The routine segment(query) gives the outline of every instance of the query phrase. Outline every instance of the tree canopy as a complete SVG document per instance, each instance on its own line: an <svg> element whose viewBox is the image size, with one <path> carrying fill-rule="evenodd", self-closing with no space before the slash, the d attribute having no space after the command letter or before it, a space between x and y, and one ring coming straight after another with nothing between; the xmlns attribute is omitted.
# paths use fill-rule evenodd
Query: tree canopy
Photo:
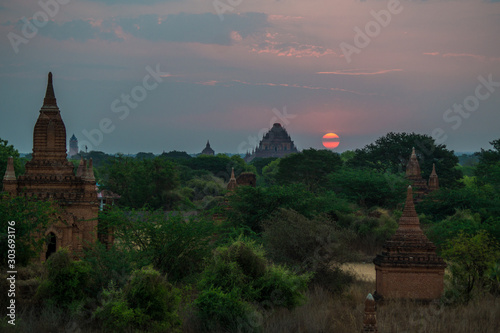
<svg viewBox="0 0 500 333"><path fill-rule="evenodd" d="M307 186L308 190L315 191L322 187L326 181L326 176L343 165L339 154L326 150L316 150L311 148L298 153L292 154L280 160L276 178L279 184L303 183Z"/></svg>
<svg viewBox="0 0 500 333"><path fill-rule="evenodd" d="M433 138L429 135L412 133L398 133L390 132L373 143L366 145L364 148L355 150L355 156L348 161L347 165L353 167L361 167L375 169L383 172L400 173L404 172L414 146L416 152L419 164L424 178L428 178L432 170L433 163L435 163L441 187L457 187L461 183L457 182L463 177L461 171L455 168L458 162L458 158L454 154L453 150L448 150L444 144L436 144Z"/></svg>

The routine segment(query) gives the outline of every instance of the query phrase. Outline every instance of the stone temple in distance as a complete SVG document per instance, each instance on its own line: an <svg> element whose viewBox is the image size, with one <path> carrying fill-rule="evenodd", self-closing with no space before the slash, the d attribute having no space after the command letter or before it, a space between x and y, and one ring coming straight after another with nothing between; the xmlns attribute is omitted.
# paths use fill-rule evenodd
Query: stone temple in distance
<svg viewBox="0 0 500 333"><path fill-rule="evenodd" d="M284 157L292 153L297 153L298 151L291 138L284 127L282 127L280 123L274 123L272 128L265 134L259 144L251 153L248 151L244 159L247 162L251 162L254 158Z"/></svg>

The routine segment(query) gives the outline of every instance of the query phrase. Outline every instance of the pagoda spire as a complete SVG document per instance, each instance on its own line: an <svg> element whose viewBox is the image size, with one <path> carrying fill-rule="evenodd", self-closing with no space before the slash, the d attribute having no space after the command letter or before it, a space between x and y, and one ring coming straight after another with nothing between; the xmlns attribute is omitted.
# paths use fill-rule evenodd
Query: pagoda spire
<svg viewBox="0 0 500 333"><path fill-rule="evenodd" d="M87 178L90 181L95 182L95 178L93 168L93 160L91 157L89 160L89 164Z"/></svg>
<svg viewBox="0 0 500 333"><path fill-rule="evenodd" d="M53 106L57 107L57 104L53 87L52 77L52 73L50 71L48 75L48 80L47 85L46 92L44 100L43 106Z"/></svg>
<svg viewBox="0 0 500 333"><path fill-rule="evenodd" d="M412 187L410 185L407 190L407 194L406 201L403 211L402 215L399 221L400 228L410 227L411 228L419 228L419 224L420 225L418 216L416 212L414 203Z"/></svg>
<svg viewBox="0 0 500 333"><path fill-rule="evenodd" d="M433 168L429 178L429 190L432 191L439 189L439 185L438 176L435 169L435 165L433 162Z"/></svg>
<svg viewBox="0 0 500 333"><path fill-rule="evenodd" d="M227 186L227 190L232 191L237 187L237 184L234 172L234 168L232 168L231 175L231 177Z"/></svg>
<svg viewBox="0 0 500 333"><path fill-rule="evenodd" d="M77 177L81 177L83 176L84 166L84 161L83 157L81 157L79 165L77 169L76 175Z"/></svg>
<svg viewBox="0 0 500 333"><path fill-rule="evenodd" d="M13 157L11 156L9 157L8 158L6 172L5 172L3 180L6 181L15 181L16 179L13 161Z"/></svg>
<svg viewBox="0 0 500 333"><path fill-rule="evenodd" d="M421 177L421 172L419 164L417 158L415 150L413 146L411 156L406 167L406 177L410 179L420 179Z"/></svg>

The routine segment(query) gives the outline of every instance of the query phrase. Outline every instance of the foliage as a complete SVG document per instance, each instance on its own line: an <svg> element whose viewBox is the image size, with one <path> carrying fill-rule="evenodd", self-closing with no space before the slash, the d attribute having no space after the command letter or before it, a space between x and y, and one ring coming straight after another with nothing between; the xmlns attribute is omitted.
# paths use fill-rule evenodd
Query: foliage
<svg viewBox="0 0 500 333"><path fill-rule="evenodd" d="M277 181L276 178L279 168L280 159L276 159L267 165L263 167L262 172L262 176L264 184L268 186L277 185Z"/></svg>
<svg viewBox="0 0 500 333"><path fill-rule="evenodd" d="M94 295L98 294L111 283L119 287L123 287L127 281L133 268L133 264L128 256L123 252L118 249L116 245L112 246L110 249L106 249L105 245L99 242L94 242L92 246L85 249L85 254L82 259L83 262L87 263L90 268L92 273L92 277L89 282L90 283L89 288Z"/></svg>
<svg viewBox="0 0 500 333"><path fill-rule="evenodd" d="M483 221L493 217L500 217L500 203L499 198L495 191L489 187L465 186L465 187L453 189L446 189L442 188L427 195L421 203L416 207L417 211L431 217L435 220L440 220L444 219L448 216L453 215L457 209L464 210L469 210L473 213L479 213Z"/></svg>
<svg viewBox="0 0 500 333"><path fill-rule="evenodd" d="M398 133L390 132L373 143L366 145L364 148L355 150L355 156L347 162L348 166L374 169L383 173L388 172L395 174L401 173L405 170L412 151L412 147L415 147L418 160L423 176L428 177L432 170L432 164L435 163L441 187L455 187L459 186L458 180L462 177L461 171L454 168L458 162L458 158L454 155L453 151L447 149L445 145L437 144L431 136L413 133Z"/></svg>
<svg viewBox="0 0 500 333"><path fill-rule="evenodd" d="M439 251L449 240L453 239L462 233L469 235L473 235L483 228L481 224L481 219L478 213L473 213L469 210L465 210L457 209L453 215L448 216L444 219L435 223L433 223L427 228L426 233L430 240L436 245Z"/></svg>
<svg viewBox="0 0 500 333"><path fill-rule="evenodd" d="M180 321L177 312L177 310L180 299L178 291L161 274L150 267L145 267L139 270L135 270L126 286L122 289L117 289L115 285L111 283L109 288L103 292L101 304L94 312L93 316L97 321L101 322L106 329L114 331L123 331L124 329L132 327L149 331L167 332L174 332L179 331Z"/></svg>
<svg viewBox="0 0 500 333"><path fill-rule="evenodd" d="M449 262L449 268L452 274L451 278L452 288L458 292L460 298L458 299L467 303L473 296L473 292L477 289L481 289L487 286L490 272L500 261L500 249L499 244L492 239L485 230L480 230L475 235L467 234L463 232L459 233L458 236L448 241L445 249L442 253L444 258Z"/></svg>
<svg viewBox="0 0 500 333"><path fill-rule="evenodd" d="M76 303L84 302L90 293L88 287L91 276L91 270L89 266L86 262L72 260L68 249L62 249L51 255L45 264L47 271L47 275L38 288L36 296L38 300L42 300L51 305L67 308L74 307Z"/></svg>
<svg viewBox="0 0 500 333"><path fill-rule="evenodd" d="M198 299L194 303L206 330L211 331L217 328L233 331L238 330L246 330L253 331L256 325L252 325L248 317L260 315L258 310L249 304L254 303L266 308L286 306L291 309L300 304L304 299L304 293L311 275L298 275L281 266L269 265L266 260L262 248L249 241L237 240L228 245L219 247L203 272L198 285L200 292Z"/></svg>
<svg viewBox="0 0 500 333"><path fill-rule="evenodd" d="M478 183L482 185L487 184L491 184L497 191L499 194L500 182L500 138L489 143L494 147L493 151L492 149L484 150L482 148L480 152L475 154L479 159L475 172Z"/></svg>
<svg viewBox="0 0 500 333"><path fill-rule="evenodd" d="M242 299L238 289L233 289L228 292L223 291L220 287L212 286L202 291L194 303L198 310L198 315L203 325L203 330L207 332L213 332L222 329L234 332L251 332L254 330L246 324L247 319L256 310L247 302Z"/></svg>
<svg viewBox="0 0 500 333"><path fill-rule="evenodd" d="M188 167L194 170L205 170L210 172L214 175L228 181L230 177L231 173L231 169L234 168L235 174L238 174L245 171L254 171L255 169L246 164L240 156L236 155L229 157L227 155L219 154L215 156L201 155L191 159L179 160L179 162Z"/></svg>
<svg viewBox="0 0 500 333"><path fill-rule="evenodd" d="M345 167L328 175L328 180L327 187L333 189L338 195L358 204L365 207L379 206L386 207L395 207L404 200L408 182L403 176L386 173L382 173L372 169L354 169Z"/></svg>
<svg viewBox="0 0 500 333"><path fill-rule="evenodd" d="M147 159L151 159L155 158L155 154L154 154L150 152L148 153L144 152L140 152L136 154L136 159L142 160Z"/></svg>
<svg viewBox="0 0 500 333"><path fill-rule="evenodd" d="M262 175L263 168L267 166L272 162L278 160L278 158L276 157L269 157L267 158L256 158L251 161L250 164L254 166L258 175Z"/></svg>
<svg viewBox="0 0 500 333"><path fill-rule="evenodd" d="M160 157L173 160L182 159L188 159L192 158L191 156L184 151L179 151L173 150L175 151L165 152L160 155Z"/></svg>
<svg viewBox="0 0 500 333"><path fill-rule="evenodd" d="M344 200L337 198L333 192L329 192L316 196L311 192L306 189L305 185L301 184L292 184L283 186L273 186L265 188L261 187L238 187L234 193L229 198L230 204L232 208L228 213L229 220L236 226L244 225L250 227L253 231L258 233L262 231L261 223L279 208L283 208L292 209L308 217L324 212L331 213L335 211L348 211L347 205Z"/></svg>
<svg viewBox="0 0 500 333"><path fill-rule="evenodd" d="M162 211L140 210L134 210L127 212L117 208L102 214L101 220L103 224L114 229L115 241L139 267L151 264L160 272L168 273L170 278L174 281L183 279L202 270L204 259L211 254L211 250L216 246L214 242L214 235L222 231L223 226L216 225L210 220L200 217L194 217L186 221L181 214L169 214Z"/></svg>
<svg viewBox="0 0 500 333"><path fill-rule="evenodd" d="M13 197L4 194L0 194L0 248L2 253L7 254L9 246L9 240L13 237L8 235L8 227L15 231L15 242L15 257L16 265L26 265L30 260L39 256L45 242L44 238L40 237L46 229L46 227L56 221L57 214L57 210L52 203L40 201L31 201L24 197ZM8 255L3 255L0 259L0 266L4 268L7 264ZM15 226L9 226L8 221L15 221Z"/></svg>
<svg viewBox="0 0 500 333"><path fill-rule="evenodd" d="M172 162L159 158L141 160L123 156L119 156L109 160L99 171L102 178L102 184L104 188L121 195L119 202L120 205L134 208L141 208L148 205L154 209L171 209L175 207L176 203L172 198L171 194L179 185L178 175Z"/></svg>
<svg viewBox="0 0 500 333"><path fill-rule="evenodd" d="M339 291L348 286L349 279L345 279L346 275L337 270L339 266L353 257L347 246L349 239L346 239L347 234L338 230L335 223L324 216L318 216L313 219L309 219L294 211L281 209L264 222L263 243L270 257L274 262L290 265L300 272L314 272L313 282L321 284L328 289L334 291Z"/></svg>
<svg viewBox="0 0 500 333"><path fill-rule="evenodd" d="M326 175L338 169L342 164L339 154L326 150L316 150L311 148L304 150L300 153L292 154L280 160L276 178L279 184L304 183L309 191L317 191L326 181Z"/></svg>

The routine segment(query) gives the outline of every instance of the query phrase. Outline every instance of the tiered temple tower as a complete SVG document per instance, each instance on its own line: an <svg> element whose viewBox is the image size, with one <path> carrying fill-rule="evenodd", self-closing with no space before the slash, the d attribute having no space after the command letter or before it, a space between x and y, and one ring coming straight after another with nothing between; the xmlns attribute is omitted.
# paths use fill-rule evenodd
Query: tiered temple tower
<svg viewBox="0 0 500 333"><path fill-rule="evenodd" d="M49 73L45 98L37 121L34 128L32 159L25 164L26 173L16 178L14 171L12 157L8 161L8 166L4 176L3 189L10 194L41 200L51 201L62 208L62 212L58 217L59 221L48 228L41 237L47 237L49 241L47 246L40 256L41 261L46 260L48 256L60 248L65 247L73 251L75 257L81 256L83 247L87 244L95 242L97 238L97 224L98 206L96 182L94 177L92 161L82 160L75 176L73 164L67 160L66 151L66 129L56 102L52 80L52 74Z"/></svg>
<svg viewBox="0 0 500 333"><path fill-rule="evenodd" d="M411 181L412 186L415 194L415 202L421 201L426 194L435 190L439 189L439 185L438 178L435 168L435 164L433 164L433 169L428 182L422 177L420 168L418 160L416 155L415 148L412 148L412 153L410 158L406 167L406 178Z"/></svg>
<svg viewBox="0 0 500 333"><path fill-rule="evenodd" d="M71 157L78 155L79 152L78 141L74 134L73 134L71 138L70 139L70 148L68 156Z"/></svg>
<svg viewBox="0 0 500 333"><path fill-rule="evenodd" d="M207 155L214 156L215 154L214 150L212 149L210 145L209 140L207 140L207 142L206 146L200 154L201 155Z"/></svg>
<svg viewBox="0 0 500 333"><path fill-rule="evenodd" d="M395 234L384 244L382 253L377 255L373 261L376 269L376 297L381 297L386 299L401 298L407 298L427 301L440 298L443 292L444 284L443 280L446 264L443 259L436 254L436 247L425 235L421 229L413 200L412 189L409 185L403 214L399 221L399 226Z"/></svg>
<svg viewBox="0 0 500 333"><path fill-rule="evenodd" d="M270 131L264 135L259 145L252 153L253 154L248 153L245 157L245 161L249 162L256 158L278 157L279 158L284 157L292 153L296 153L298 151L286 130L278 123L274 123Z"/></svg>

